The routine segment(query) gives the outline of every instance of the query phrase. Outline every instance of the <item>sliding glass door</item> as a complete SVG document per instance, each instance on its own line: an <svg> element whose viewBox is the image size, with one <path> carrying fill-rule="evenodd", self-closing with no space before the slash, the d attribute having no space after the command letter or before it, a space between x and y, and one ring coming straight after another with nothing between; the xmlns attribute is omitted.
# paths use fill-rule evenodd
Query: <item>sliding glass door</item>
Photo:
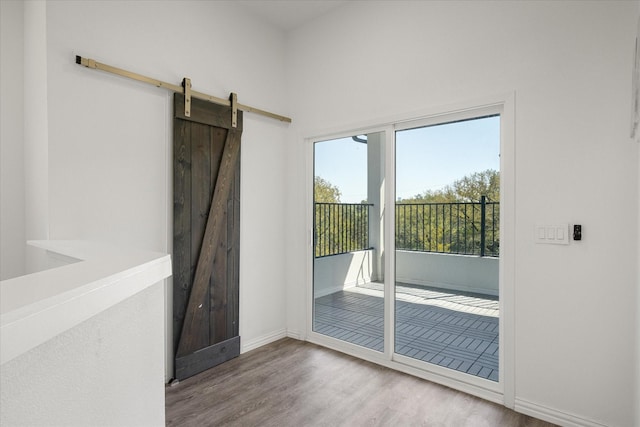
<svg viewBox="0 0 640 427"><path fill-rule="evenodd" d="M503 375L501 358L502 338L500 273L505 271L501 243L504 214L501 175L501 148L504 129L502 106L495 106L390 124L378 131L313 142L313 277L311 311L311 337L321 343L380 360L446 376L487 389L500 390ZM509 159L514 154L507 145Z"/></svg>
<svg viewBox="0 0 640 427"><path fill-rule="evenodd" d="M384 351L384 269L383 218L381 206L384 202L384 134L379 132L318 142L314 143L313 232L314 238L313 261L313 331L340 340L380 352Z"/></svg>
<svg viewBox="0 0 640 427"><path fill-rule="evenodd" d="M395 334L394 352L398 355L494 381L499 380L499 306L498 297L500 242L500 152L500 115L405 128L395 133L396 164L395 245Z"/></svg>

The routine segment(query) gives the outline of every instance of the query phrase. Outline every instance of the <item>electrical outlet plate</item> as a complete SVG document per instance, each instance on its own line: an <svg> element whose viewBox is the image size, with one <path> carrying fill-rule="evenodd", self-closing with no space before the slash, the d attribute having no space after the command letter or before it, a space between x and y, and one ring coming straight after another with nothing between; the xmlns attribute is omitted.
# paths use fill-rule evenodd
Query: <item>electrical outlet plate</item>
<svg viewBox="0 0 640 427"><path fill-rule="evenodd" d="M569 244L569 223L563 224L554 224L548 225L536 224L534 231L534 239L536 243L543 244L562 244L566 245Z"/></svg>

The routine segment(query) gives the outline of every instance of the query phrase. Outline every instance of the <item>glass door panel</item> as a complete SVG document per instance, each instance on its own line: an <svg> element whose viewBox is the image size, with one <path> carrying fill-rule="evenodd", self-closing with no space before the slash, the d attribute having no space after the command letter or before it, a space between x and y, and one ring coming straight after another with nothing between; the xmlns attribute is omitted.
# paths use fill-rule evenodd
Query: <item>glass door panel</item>
<svg viewBox="0 0 640 427"><path fill-rule="evenodd" d="M378 132L314 143L314 196L313 311L313 331L360 346L382 352L384 348L384 268L383 261L384 249L382 232L384 195L384 132Z"/></svg>
<svg viewBox="0 0 640 427"><path fill-rule="evenodd" d="M395 246L395 353L493 381L498 381L499 329L498 283L500 229L499 225L500 193L500 115L399 130L395 136L396 163Z"/></svg>

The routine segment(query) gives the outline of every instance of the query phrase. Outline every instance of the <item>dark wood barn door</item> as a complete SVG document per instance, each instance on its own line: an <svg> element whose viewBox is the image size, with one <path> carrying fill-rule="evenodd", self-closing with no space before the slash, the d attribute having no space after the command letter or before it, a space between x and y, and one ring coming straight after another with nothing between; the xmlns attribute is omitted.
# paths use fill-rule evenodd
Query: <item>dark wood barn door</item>
<svg viewBox="0 0 640 427"><path fill-rule="evenodd" d="M174 100L174 160L173 313L175 360L175 378L181 380L239 355L240 343L238 319L239 305L239 244L240 200L240 143L242 128L242 112L238 110L237 127L232 127L232 108L192 98L190 118L184 115L184 95L176 94Z"/></svg>

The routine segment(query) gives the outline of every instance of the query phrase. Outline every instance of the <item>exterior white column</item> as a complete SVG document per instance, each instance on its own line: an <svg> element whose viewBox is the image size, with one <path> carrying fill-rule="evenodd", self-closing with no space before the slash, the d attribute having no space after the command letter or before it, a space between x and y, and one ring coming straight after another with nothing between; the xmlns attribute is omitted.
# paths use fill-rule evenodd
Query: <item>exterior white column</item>
<svg viewBox="0 0 640 427"><path fill-rule="evenodd" d="M381 132L367 134L367 153L368 185L367 201L374 205L369 208L369 243L373 249L373 256L372 281L384 281L384 179L384 133Z"/></svg>

